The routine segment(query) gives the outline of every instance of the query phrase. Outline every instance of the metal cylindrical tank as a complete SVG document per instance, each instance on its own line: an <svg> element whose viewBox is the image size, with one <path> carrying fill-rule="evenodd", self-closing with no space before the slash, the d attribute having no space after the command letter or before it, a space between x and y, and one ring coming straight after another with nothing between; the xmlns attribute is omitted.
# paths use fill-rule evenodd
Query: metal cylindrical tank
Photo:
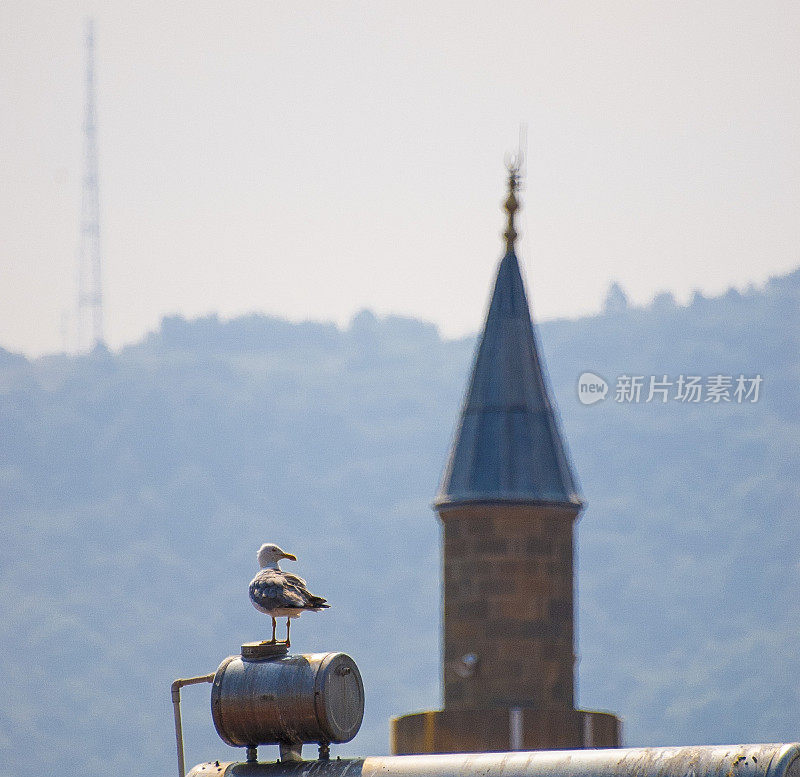
<svg viewBox="0 0 800 777"><path fill-rule="evenodd" d="M359 730L364 713L364 693L362 679L353 659L342 653L317 653L313 654L283 656L264 660L250 660L240 655L226 658L215 672L211 696L212 718L219 736L228 744L234 746L253 746L284 743L343 743L351 740Z"/></svg>

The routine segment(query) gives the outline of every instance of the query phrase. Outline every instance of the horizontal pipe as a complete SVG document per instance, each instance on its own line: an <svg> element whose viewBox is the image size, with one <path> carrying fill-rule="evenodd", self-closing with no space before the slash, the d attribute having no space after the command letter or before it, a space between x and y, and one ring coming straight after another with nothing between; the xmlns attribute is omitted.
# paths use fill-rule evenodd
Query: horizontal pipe
<svg viewBox="0 0 800 777"><path fill-rule="evenodd" d="M800 777L800 744L768 744L617 749L465 754L392 756L320 761L258 763L211 763L197 765L187 777L796 777Z"/></svg>
<svg viewBox="0 0 800 777"><path fill-rule="evenodd" d="M189 678L180 678L173 681L171 685L171 694L173 701L178 701L180 698L180 688L190 685L204 683L212 683L214 679L214 673L211 674Z"/></svg>

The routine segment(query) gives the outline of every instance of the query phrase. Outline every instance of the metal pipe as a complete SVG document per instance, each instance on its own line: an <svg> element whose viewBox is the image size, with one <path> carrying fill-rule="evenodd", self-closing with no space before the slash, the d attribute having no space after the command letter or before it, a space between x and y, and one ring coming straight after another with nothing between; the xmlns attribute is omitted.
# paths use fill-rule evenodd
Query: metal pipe
<svg viewBox="0 0 800 777"><path fill-rule="evenodd" d="M197 765L187 777L800 777L800 744L790 744L768 744L588 750L373 757L358 759L247 764L243 763L211 763Z"/></svg>
<svg viewBox="0 0 800 777"><path fill-rule="evenodd" d="M509 708L509 749L512 751L521 751L524 749L522 744L523 738L523 709L519 707Z"/></svg>
<svg viewBox="0 0 800 777"><path fill-rule="evenodd" d="M187 685L199 684L205 682L212 683L215 675L211 674L197 677L181 679L176 679L171 685L171 694L173 706L176 740L178 763L178 771L179 777L185 777L185 761L182 728L180 705L181 698L180 689Z"/></svg>

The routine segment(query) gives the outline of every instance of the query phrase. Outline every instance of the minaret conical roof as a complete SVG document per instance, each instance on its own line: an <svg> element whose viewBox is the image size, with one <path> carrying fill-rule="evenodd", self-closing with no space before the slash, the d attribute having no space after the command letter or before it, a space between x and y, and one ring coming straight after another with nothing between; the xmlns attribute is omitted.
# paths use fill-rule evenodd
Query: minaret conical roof
<svg viewBox="0 0 800 777"><path fill-rule="evenodd" d="M516 171L512 171L509 182L509 198L506 204L509 215L506 252L500 263L488 313L452 448L435 506L439 509L469 503L547 504L569 506L579 510L581 505L547 384L514 244L516 236L512 217L518 206L514 193L517 187Z"/></svg>

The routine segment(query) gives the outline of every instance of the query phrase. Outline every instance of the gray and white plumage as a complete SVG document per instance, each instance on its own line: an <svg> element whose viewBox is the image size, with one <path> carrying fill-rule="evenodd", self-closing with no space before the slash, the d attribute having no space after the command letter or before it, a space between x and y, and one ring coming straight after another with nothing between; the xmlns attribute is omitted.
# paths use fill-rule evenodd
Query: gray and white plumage
<svg viewBox="0 0 800 777"><path fill-rule="evenodd" d="M284 617L297 618L305 611L319 612L329 607L324 598L316 596L309 591L305 580L297 576L279 569L279 560L284 559L296 560L296 557L283 551L276 544L268 543L261 546L258 552L258 560L261 568L249 585L250 599L257 610L274 618Z"/></svg>

